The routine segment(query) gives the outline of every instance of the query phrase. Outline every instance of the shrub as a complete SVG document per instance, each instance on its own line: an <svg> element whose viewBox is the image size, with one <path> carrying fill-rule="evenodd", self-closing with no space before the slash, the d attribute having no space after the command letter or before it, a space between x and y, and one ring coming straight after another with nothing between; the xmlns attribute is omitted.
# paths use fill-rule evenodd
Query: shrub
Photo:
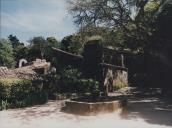
<svg viewBox="0 0 172 128"><path fill-rule="evenodd" d="M1 100L0 105L0 110L6 110L9 106L9 104L6 99L5 101L3 100Z"/></svg>
<svg viewBox="0 0 172 128"><path fill-rule="evenodd" d="M98 88L98 84L100 84L96 81L92 79L86 79L82 78L82 74L81 73L78 69L68 68L64 70L63 73L62 72L58 81L58 85L60 86L59 89L59 91L65 93L63 92L78 93L93 92L93 90L97 90Z"/></svg>
<svg viewBox="0 0 172 128"><path fill-rule="evenodd" d="M47 95L42 89L42 84L39 80L35 80L33 81L24 79L12 78L2 78L4 79L0 79L0 97L1 101L0 107L1 105L1 109L12 108L19 107L23 107L32 105L36 104L45 103L47 100Z"/></svg>
<svg viewBox="0 0 172 128"><path fill-rule="evenodd" d="M3 99L10 99L14 98L19 99L26 95L27 94L31 91L33 91L33 87L31 86L29 85L31 85L31 81L30 80L26 80L14 78L3 78L5 79L0 79L0 90L1 90L0 94L0 98Z"/></svg>
<svg viewBox="0 0 172 128"><path fill-rule="evenodd" d="M91 92L92 93L98 91L99 86L99 82L92 79L80 79L80 81L78 85L78 91L81 92Z"/></svg>
<svg viewBox="0 0 172 128"><path fill-rule="evenodd" d="M33 93L29 96L24 99L22 99L24 100L20 102L24 104L22 104L23 107L28 106L39 104L43 104L44 103L48 100L48 96L46 92L37 92ZM20 108L20 104L18 104L19 106Z"/></svg>
<svg viewBox="0 0 172 128"><path fill-rule="evenodd" d="M79 84L79 80L81 77L81 73L78 69L74 69L70 67L65 68L60 74L60 77L58 81L59 89L60 92L76 92L77 84Z"/></svg>

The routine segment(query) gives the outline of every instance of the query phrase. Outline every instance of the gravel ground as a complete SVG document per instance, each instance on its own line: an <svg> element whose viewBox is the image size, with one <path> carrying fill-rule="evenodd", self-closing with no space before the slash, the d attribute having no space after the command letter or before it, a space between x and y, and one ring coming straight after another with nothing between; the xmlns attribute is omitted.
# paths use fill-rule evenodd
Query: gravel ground
<svg viewBox="0 0 172 128"><path fill-rule="evenodd" d="M64 101L51 101L46 104L38 106L30 107L22 109L13 109L2 111L0 113L0 128L172 128L172 105L169 100L163 99L156 97L151 96L146 98L141 96L133 97L128 98L128 106L124 110L120 110L116 112L107 114L102 114L94 116L83 116L75 115L67 113L61 111L61 109L64 105Z"/></svg>

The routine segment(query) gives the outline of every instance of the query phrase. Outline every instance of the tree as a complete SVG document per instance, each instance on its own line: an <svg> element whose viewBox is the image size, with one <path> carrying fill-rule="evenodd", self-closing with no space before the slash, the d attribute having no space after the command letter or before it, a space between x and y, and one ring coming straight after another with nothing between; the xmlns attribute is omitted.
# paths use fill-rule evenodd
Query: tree
<svg viewBox="0 0 172 128"><path fill-rule="evenodd" d="M0 41L0 66L5 66L9 68L11 68L15 66L15 60L14 59L12 46L8 40L4 39L1 38Z"/></svg>
<svg viewBox="0 0 172 128"><path fill-rule="evenodd" d="M71 36L67 36L62 39L61 44L61 48L62 50L76 54L77 54L81 53L82 49L82 44L80 42L76 41L76 36L74 35L69 35Z"/></svg>
<svg viewBox="0 0 172 128"><path fill-rule="evenodd" d="M88 40L90 37L95 36L100 36L102 37L102 41L105 42L104 45L114 45L113 43L115 42L114 33L113 29L111 29L107 27L98 27L90 26L86 26L84 27L79 29L79 30L76 34L74 40L78 42L82 42L81 43L83 47L84 45Z"/></svg>
<svg viewBox="0 0 172 128"><path fill-rule="evenodd" d="M136 25L137 30L133 30L138 32L144 28L140 27L138 22L136 21L134 16L133 15L133 8L137 16L136 20L137 19L142 16L144 12L144 8L148 1L149 0L98 0L100 1L94 0L70 0L69 5L69 10L71 14L72 14L74 19L74 23L80 26L79 34L81 42L84 43L87 37L88 38L94 35L98 35L103 37L104 42L106 42L105 46L106 45L110 45L117 46L116 42L119 44L114 37L117 35L122 34L122 35L129 34L128 32L130 32L133 25L130 24L132 24ZM120 40L124 40L122 38L118 41L121 42ZM118 30L122 31L120 33L116 33L120 31ZM138 14L137 11L135 11L138 10Z"/></svg>
<svg viewBox="0 0 172 128"><path fill-rule="evenodd" d="M145 5L146 1L138 6L141 8L134 21L130 22L129 22L124 26L126 27L119 27L115 29L114 30L114 34L116 41L117 46L123 48L128 48L134 51L137 51L142 53L147 52L150 46L152 41L151 40L152 37L155 33L157 29L156 23L157 21L156 14L160 6L160 3L156 1L152 1L146 4Z"/></svg>
<svg viewBox="0 0 172 128"><path fill-rule="evenodd" d="M15 48L20 44L19 40L16 36L10 35L9 34L8 39L9 39L11 43L13 48Z"/></svg>
<svg viewBox="0 0 172 128"><path fill-rule="evenodd" d="M55 47L60 47L60 42L54 37L47 37L47 39L46 39L48 42L48 46Z"/></svg>
<svg viewBox="0 0 172 128"><path fill-rule="evenodd" d="M21 43L22 44L20 44L15 48L13 50L15 59L18 64L19 62L19 60L25 58L23 59L28 59L28 51L29 51L28 47Z"/></svg>
<svg viewBox="0 0 172 128"><path fill-rule="evenodd" d="M25 43L20 42L18 38L17 37L13 35L9 35L8 38L11 44L13 49L13 53L15 58L15 61L18 63L20 59L24 58L27 59L28 49L24 44Z"/></svg>
<svg viewBox="0 0 172 128"><path fill-rule="evenodd" d="M47 37L46 42L47 40L46 44L47 42L46 47L45 56L46 60L50 61L50 62L54 63L55 59L54 59L52 47L60 48L60 42L54 37Z"/></svg>
<svg viewBox="0 0 172 128"><path fill-rule="evenodd" d="M61 47L58 45L60 45L59 41L57 41L55 37L47 37L47 39L43 38L45 37L40 36L38 37L32 37L34 38L30 40L29 53L29 59L32 60L36 59L37 58L45 59L52 62L53 60L53 54L52 47Z"/></svg>
<svg viewBox="0 0 172 128"><path fill-rule="evenodd" d="M124 24L130 20L129 11L129 10L126 3L122 0L115 0L117 1L111 0L98 0L100 1L94 0L83 0L85 1L79 0L71 0L70 3L70 11L72 14L75 20L74 22L78 25L82 26L81 27L90 25L93 26L102 26L102 25L110 27L118 26Z"/></svg>
<svg viewBox="0 0 172 128"><path fill-rule="evenodd" d="M134 68L127 67L130 69L130 72L134 72L133 74L138 74L143 77L146 82L142 83L142 85L144 84L148 84L152 83L152 85L159 85L163 87L169 84L170 79L169 77L171 73L172 69L172 58L171 49L172 47L171 42L172 38L171 33L172 28L171 23L172 21L171 16L172 18L171 4L169 0L165 0L161 2L159 1L151 1L144 6L144 8L143 13L138 13L138 15L136 18L134 23L131 22L127 24L126 29L120 28L121 29L118 28L115 35L118 43L119 43L120 47L125 48L129 48L134 51L137 51L137 53L140 53L137 58L135 55L135 61L130 61L131 65L136 62L136 61L141 64L137 65L134 65ZM141 74L138 70L135 69L137 69L141 70ZM140 84L143 79L138 82ZM132 71L132 69L136 70Z"/></svg>
<svg viewBox="0 0 172 128"><path fill-rule="evenodd" d="M47 43L46 39L44 37L38 36L40 37L33 37L33 39L31 39L30 44L30 58L33 59L39 58L43 59L45 54Z"/></svg>

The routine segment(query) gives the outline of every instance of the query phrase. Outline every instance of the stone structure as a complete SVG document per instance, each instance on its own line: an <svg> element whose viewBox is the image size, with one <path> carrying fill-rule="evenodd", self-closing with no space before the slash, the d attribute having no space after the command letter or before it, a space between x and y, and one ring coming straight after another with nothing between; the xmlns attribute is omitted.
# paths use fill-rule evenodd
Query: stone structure
<svg viewBox="0 0 172 128"><path fill-rule="evenodd" d="M123 108L125 106L125 102L127 101L119 100L113 100L115 101L99 102L85 102L71 101L67 101L65 102L66 106L65 110L71 113L85 115L93 115L101 113L113 112Z"/></svg>
<svg viewBox="0 0 172 128"><path fill-rule="evenodd" d="M30 79L38 79L41 77L38 75L43 74L47 74L50 70L50 66L51 66L50 62L46 62L46 60L37 59L34 61L27 63L25 63L27 61L23 59L20 62L20 67L15 69L9 69L6 67L0 67L0 78L15 78ZM25 64L26 65L22 67L22 63L24 62Z"/></svg>
<svg viewBox="0 0 172 128"><path fill-rule="evenodd" d="M113 91L114 89L115 88L128 86L128 69L125 67L124 62L124 57L123 52L114 49L110 47L103 47L99 40L95 40L97 41L91 41L87 43L84 47L84 49L83 56L79 55L75 55L65 51L55 48L53 48L55 55L58 59L62 61L65 57L65 60L69 60L71 61L66 61L68 65L69 64L74 64L75 68L76 66L81 69L83 73L87 78L91 78L96 80L99 81L100 85L100 90L102 91L106 90L106 92Z"/></svg>
<svg viewBox="0 0 172 128"><path fill-rule="evenodd" d="M110 47L103 47L99 42L91 41L85 46L84 51L84 67L85 75L86 73L89 77L94 78L98 81L100 82L100 90L102 91L106 90L106 93L111 92L115 89L118 88L128 86L128 70L124 65L124 57L123 52L116 50ZM88 70L85 66L89 67Z"/></svg>
<svg viewBox="0 0 172 128"><path fill-rule="evenodd" d="M46 60L45 59L41 60L42 59L36 59L36 60L32 62L32 67L31 65L32 69L33 69L39 73L42 74L47 74L50 70L51 65L50 62L46 62Z"/></svg>
<svg viewBox="0 0 172 128"><path fill-rule="evenodd" d="M25 59L21 59L19 60L19 64L18 68L20 68L24 66L27 62L27 60Z"/></svg>
<svg viewBox="0 0 172 128"><path fill-rule="evenodd" d="M79 68L83 71L82 72L86 78L91 78L95 80L99 81L99 90L104 93L99 93L99 96L92 97L88 97L86 102L85 100L85 103L82 98L76 100L74 99L70 101L66 101L65 110L71 113L78 114L90 115L99 113L103 112L112 112L123 108L126 102L122 99L121 98L117 99L111 99L108 95L108 93L112 91L116 88L120 88L123 87L128 86L128 69L125 67L124 62L124 57L123 52L119 52L119 51L112 48L107 47L103 47L101 43L98 41L89 41L84 47L84 49L83 56L79 55L75 55L59 49L53 48L55 55L59 60L63 61L63 59L68 60L66 64L69 64ZM90 99L94 99L93 101L88 100ZM101 95L103 94L107 95L105 96ZM99 99L98 102L96 99Z"/></svg>
<svg viewBox="0 0 172 128"><path fill-rule="evenodd" d="M31 69L27 68L21 68L13 69L9 69L6 67L0 67L0 78L14 78L29 79L38 79L39 77L35 71Z"/></svg>

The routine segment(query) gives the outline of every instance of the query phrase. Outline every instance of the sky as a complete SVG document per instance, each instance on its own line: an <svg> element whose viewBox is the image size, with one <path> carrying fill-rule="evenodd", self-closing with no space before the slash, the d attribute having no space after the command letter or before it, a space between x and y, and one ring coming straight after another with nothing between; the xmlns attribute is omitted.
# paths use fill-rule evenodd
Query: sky
<svg viewBox="0 0 172 128"><path fill-rule="evenodd" d="M76 32L76 27L73 23L73 21L72 16L68 13L67 8L67 4L65 0L0 0L0 4L1 8L0 13L0 37L2 38L6 38L11 34L16 35L22 42L26 42L35 36L39 36L48 37L52 36L57 38L57 40L60 40L64 37L68 35L72 34Z"/></svg>

